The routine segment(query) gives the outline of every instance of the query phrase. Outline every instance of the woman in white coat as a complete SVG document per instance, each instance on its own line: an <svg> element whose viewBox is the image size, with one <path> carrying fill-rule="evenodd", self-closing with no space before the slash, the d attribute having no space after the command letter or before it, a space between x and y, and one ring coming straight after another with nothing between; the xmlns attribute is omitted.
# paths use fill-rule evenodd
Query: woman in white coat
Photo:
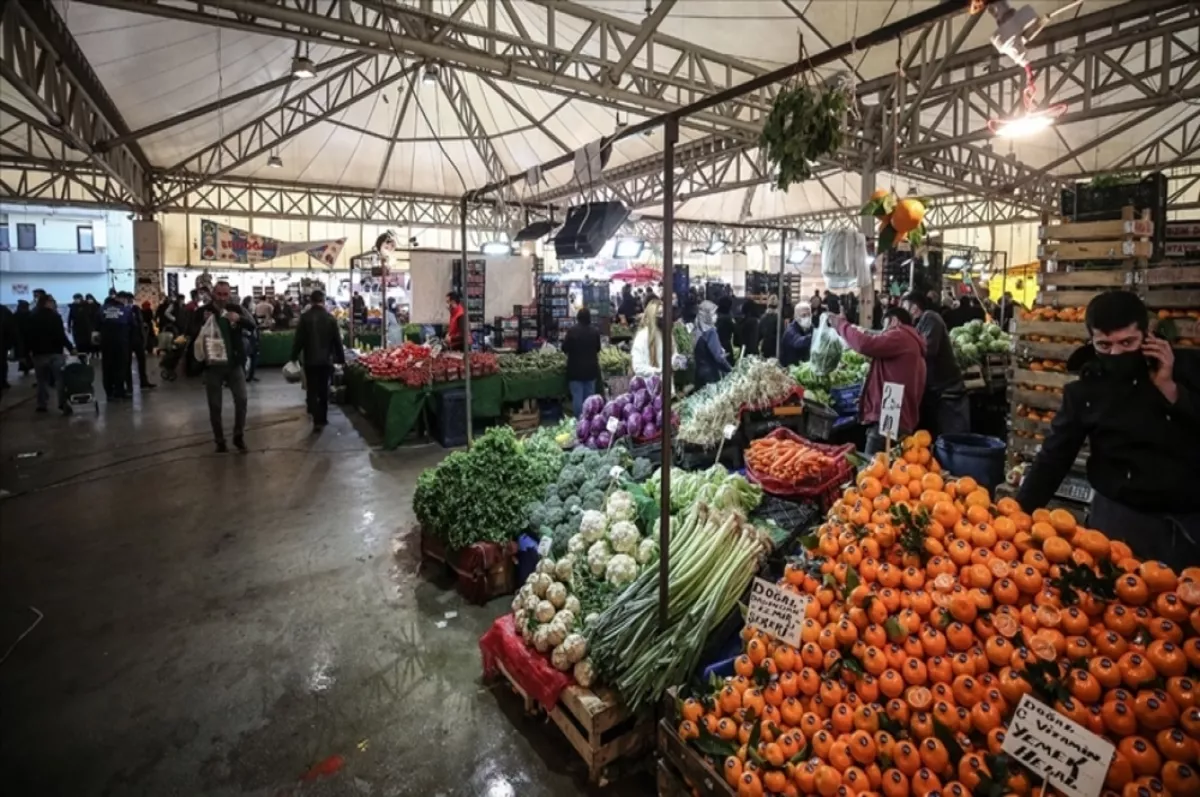
<svg viewBox="0 0 1200 797"><path fill-rule="evenodd" d="M634 375L644 377L655 375L661 375L663 359L663 336L659 328L661 309L660 303L656 300L648 303L644 309L640 326L634 337L631 348L631 358Z"/></svg>

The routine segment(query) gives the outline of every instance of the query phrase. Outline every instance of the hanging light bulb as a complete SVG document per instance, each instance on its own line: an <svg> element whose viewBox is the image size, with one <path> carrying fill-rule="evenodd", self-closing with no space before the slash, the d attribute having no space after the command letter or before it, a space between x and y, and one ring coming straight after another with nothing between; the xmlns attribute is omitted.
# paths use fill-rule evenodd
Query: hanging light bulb
<svg viewBox="0 0 1200 797"><path fill-rule="evenodd" d="M282 168L283 164L281 157L277 154L274 153L269 156L267 164L269 168Z"/></svg>
<svg viewBox="0 0 1200 797"><path fill-rule="evenodd" d="M989 130L996 135L1011 138L1026 137L1042 131L1052 126L1057 118L1065 112L1066 104L1058 104L1039 109L1036 102L1037 91L1032 69L1027 63L1024 67L1026 78L1026 86L1022 92L1023 112L1006 119L990 119L988 123Z"/></svg>

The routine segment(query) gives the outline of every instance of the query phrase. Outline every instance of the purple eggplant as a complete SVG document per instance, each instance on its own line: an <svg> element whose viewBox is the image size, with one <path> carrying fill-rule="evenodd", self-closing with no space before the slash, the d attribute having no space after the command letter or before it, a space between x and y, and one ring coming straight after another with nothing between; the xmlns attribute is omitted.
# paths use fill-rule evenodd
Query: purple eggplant
<svg viewBox="0 0 1200 797"><path fill-rule="evenodd" d="M647 378L645 387L651 394L658 395L661 391L661 378L657 375L652 375Z"/></svg>
<svg viewBox="0 0 1200 797"><path fill-rule="evenodd" d="M607 431L601 431L592 438L593 448L602 449L608 448L611 441L611 437Z"/></svg>
<svg viewBox="0 0 1200 797"><path fill-rule="evenodd" d="M639 408L631 404L625 408L623 415L623 420L628 421L633 418L640 418L640 413Z"/></svg>
<svg viewBox="0 0 1200 797"><path fill-rule="evenodd" d="M582 441L586 441L590 435L592 425L590 420L585 417L580 419L576 423L576 434L578 439Z"/></svg>
<svg viewBox="0 0 1200 797"><path fill-rule="evenodd" d="M640 414L635 414L633 417L626 421L626 426L629 434L633 437L639 437L642 435L644 426Z"/></svg>
<svg viewBox="0 0 1200 797"><path fill-rule="evenodd" d="M586 398L583 404L581 413L584 418L593 418L603 407L605 402L602 396L598 395L593 395Z"/></svg>
<svg viewBox="0 0 1200 797"><path fill-rule="evenodd" d="M658 395L653 398L652 405L655 412L661 412L663 404L663 400L661 395Z"/></svg>
<svg viewBox="0 0 1200 797"><path fill-rule="evenodd" d="M643 377L635 376L630 380L629 387L630 392L635 392L646 388L646 381Z"/></svg>
<svg viewBox="0 0 1200 797"><path fill-rule="evenodd" d="M643 389L632 394L632 406L640 411L651 403L651 397L648 391Z"/></svg>

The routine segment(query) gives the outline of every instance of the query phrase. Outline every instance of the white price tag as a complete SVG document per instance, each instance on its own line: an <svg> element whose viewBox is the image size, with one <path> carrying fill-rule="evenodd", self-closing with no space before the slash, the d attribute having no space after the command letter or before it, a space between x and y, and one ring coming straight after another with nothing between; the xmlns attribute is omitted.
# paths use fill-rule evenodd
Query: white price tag
<svg viewBox="0 0 1200 797"><path fill-rule="evenodd" d="M727 440L730 440L736 432L737 426L733 424L726 424L723 429L724 438Z"/></svg>
<svg viewBox="0 0 1200 797"><path fill-rule="evenodd" d="M760 578L755 578L752 587L746 624L759 630L794 647L800 647L801 628L805 615L806 606L810 598Z"/></svg>
<svg viewBox="0 0 1200 797"><path fill-rule="evenodd" d="M610 435L611 434L615 433L618 427L619 423L618 419L614 417L610 417L606 424L606 428Z"/></svg>
<svg viewBox="0 0 1200 797"><path fill-rule="evenodd" d="M539 557L542 558L549 556L553 542L552 538L548 537L542 537L539 541L537 549Z"/></svg>
<svg viewBox="0 0 1200 797"><path fill-rule="evenodd" d="M1096 797L1101 793L1108 768L1114 754L1114 745L1029 695L1024 695L1018 704L1001 749L1018 762L1044 777L1048 785L1071 797Z"/></svg>
<svg viewBox="0 0 1200 797"><path fill-rule="evenodd" d="M901 411L904 399L904 385L885 381L883 388L881 411L879 423L879 433L887 439L897 440L900 432Z"/></svg>

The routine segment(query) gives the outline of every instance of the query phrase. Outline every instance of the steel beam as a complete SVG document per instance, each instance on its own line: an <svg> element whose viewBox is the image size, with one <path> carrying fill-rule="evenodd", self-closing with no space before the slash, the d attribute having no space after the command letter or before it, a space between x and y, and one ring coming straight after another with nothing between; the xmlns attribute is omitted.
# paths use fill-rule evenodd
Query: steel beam
<svg viewBox="0 0 1200 797"><path fill-rule="evenodd" d="M44 117L48 126L58 131L60 138L120 185L140 208L149 202L149 161L134 143L103 152L96 149L95 142L129 132L126 125L49 0L7 0L0 15L0 73L10 86Z"/></svg>
<svg viewBox="0 0 1200 797"><path fill-rule="evenodd" d="M176 191L224 176L258 156L277 149L280 144L378 91L383 90L419 68L418 64L404 66L400 60L389 55L384 57L365 56L317 81L304 91L294 94L278 107L261 115L167 169L170 174L187 174L192 185L181 184ZM154 206L157 211L177 200L177 194L156 195Z"/></svg>
<svg viewBox="0 0 1200 797"><path fill-rule="evenodd" d="M438 75L438 83L449 103L461 129L472 143L485 167L488 181L502 179L508 172L477 111L464 85L460 75L456 70L440 69ZM471 185L463 185L463 191L469 190Z"/></svg>

